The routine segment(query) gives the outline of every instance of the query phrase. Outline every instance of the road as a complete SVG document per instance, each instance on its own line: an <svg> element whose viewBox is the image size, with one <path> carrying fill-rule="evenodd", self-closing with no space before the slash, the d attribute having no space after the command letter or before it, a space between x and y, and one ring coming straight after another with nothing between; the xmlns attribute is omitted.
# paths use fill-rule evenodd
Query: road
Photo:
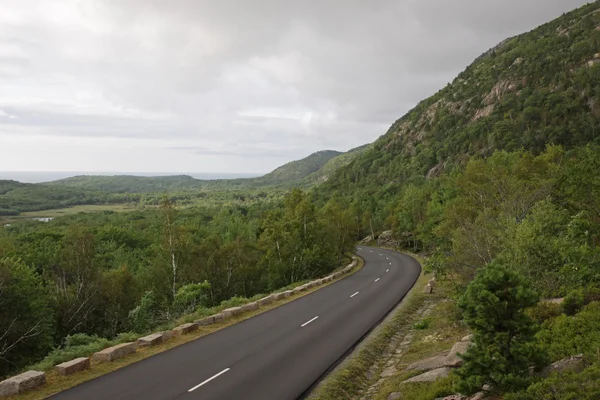
<svg viewBox="0 0 600 400"><path fill-rule="evenodd" d="M417 261L410 257L393 251L359 246L356 253L366 261L364 267L352 275L296 300L181 346L146 359L80 385L51 397L58 400L115 400L128 399L162 400L225 399L263 400L296 399L301 396L399 302L411 288L419 275L420 267Z"/></svg>

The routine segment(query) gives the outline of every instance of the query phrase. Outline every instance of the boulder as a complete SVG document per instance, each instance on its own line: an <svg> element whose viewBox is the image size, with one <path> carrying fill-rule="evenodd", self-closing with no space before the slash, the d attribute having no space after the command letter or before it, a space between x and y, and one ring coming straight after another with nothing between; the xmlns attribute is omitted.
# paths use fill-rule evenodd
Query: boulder
<svg viewBox="0 0 600 400"><path fill-rule="evenodd" d="M473 334L471 334L464 336L461 340L461 342L472 342L473 340Z"/></svg>
<svg viewBox="0 0 600 400"><path fill-rule="evenodd" d="M93 353L93 360L99 362L109 362L118 359L135 352L137 347L136 342L131 342L127 343L123 343L103 350L99 352Z"/></svg>
<svg viewBox="0 0 600 400"><path fill-rule="evenodd" d="M46 376L44 372L36 371L29 371L12 377L0 382L0 397L15 395L23 393L28 390L41 386L46 382Z"/></svg>
<svg viewBox="0 0 600 400"><path fill-rule="evenodd" d="M258 303L259 307L260 307L271 304L274 301L273 296L274 295L270 295L263 298L259 299L257 303Z"/></svg>
<svg viewBox="0 0 600 400"><path fill-rule="evenodd" d="M274 293L276 294L272 294L273 300L275 300L275 301L283 299L285 296L284 297L283 293Z"/></svg>
<svg viewBox="0 0 600 400"><path fill-rule="evenodd" d="M141 347L148 346L152 346L157 345L163 343L164 339L164 334L162 333L155 333L138 339L137 341L137 345Z"/></svg>
<svg viewBox="0 0 600 400"><path fill-rule="evenodd" d="M221 313L219 313L212 316L214 318L214 322L217 323L223 321L225 318L223 314Z"/></svg>
<svg viewBox="0 0 600 400"><path fill-rule="evenodd" d="M397 400L402 399L402 393L400 392L393 392L389 394L386 400Z"/></svg>
<svg viewBox="0 0 600 400"><path fill-rule="evenodd" d="M559 305L563 303L564 299L565 298L550 298L546 299L542 299L541 302L546 303L553 304L557 304Z"/></svg>
<svg viewBox="0 0 600 400"><path fill-rule="evenodd" d="M550 374L555 372L560 373L571 371L578 373L582 371L585 367L583 358L583 354L579 354L574 356L557 361L551 364L542 371L541 374L543 376L549 376Z"/></svg>
<svg viewBox="0 0 600 400"><path fill-rule="evenodd" d="M241 312L241 307L233 307L226 309L221 312L223 315L225 319L231 318L233 316L239 315Z"/></svg>
<svg viewBox="0 0 600 400"><path fill-rule="evenodd" d="M77 372L85 370L90 368L90 359L87 357L83 357L62 363L56 366L56 369L59 374L63 376L71 375Z"/></svg>
<svg viewBox="0 0 600 400"><path fill-rule="evenodd" d="M173 329L172 331L175 336L179 336L181 335L190 333L198 329L198 325L194 323L185 323Z"/></svg>
<svg viewBox="0 0 600 400"><path fill-rule="evenodd" d="M424 288L423 291L424 293L429 294L433 293L433 287L432 285L428 283Z"/></svg>
<svg viewBox="0 0 600 400"><path fill-rule="evenodd" d="M242 313L255 310L258 310L259 306L260 305L256 302L252 302L246 304L241 307L241 311Z"/></svg>
<svg viewBox="0 0 600 400"><path fill-rule="evenodd" d="M374 240L373 236L371 235L368 236L364 238L360 241L360 244L367 244Z"/></svg>
<svg viewBox="0 0 600 400"><path fill-rule="evenodd" d="M199 326L206 326L214 324L215 320L214 314L213 316L209 316L198 320L193 322Z"/></svg>
<svg viewBox="0 0 600 400"><path fill-rule="evenodd" d="M446 358L444 365L448 367L459 367L463 364L464 360L457 355L460 354L464 354L471 345L471 342L467 341L462 341L457 343L451 348L450 352Z"/></svg>
<svg viewBox="0 0 600 400"><path fill-rule="evenodd" d="M435 369L416 376L409 379L403 382L404 383L432 382L436 381L438 379L447 377L451 369L446 367Z"/></svg>
<svg viewBox="0 0 600 400"><path fill-rule="evenodd" d="M288 290L283 292L282 293L284 298L290 297L293 293L293 291L292 290Z"/></svg>
<svg viewBox="0 0 600 400"><path fill-rule="evenodd" d="M293 289L293 293L296 294L306 290L308 288L304 285L300 286L298 286Z"/></svg>
<svg viewBox="0 0 600 400"><path fill-rule="evenodd" d="M441 400L463 400L467 399L462 395L458 394L454 394L441 398L438 399Z"/></svg>
<svg viewBox="0 0 600 400"><path fill-rule="evenodd" d="M395 247L398 243L397 241L393 239L393 235L391 230L389 230L381 233L378 237L377 242L378 246L385 247Z"/></svg>
<svg viewBox="0 0 600 400"><path fill-rule="evenodd" d="M445 366L446 361L447 357L446 355L439 355L432 357L417 361L409 365L406 369L409 370L426 371L440 368Z"/></svg>

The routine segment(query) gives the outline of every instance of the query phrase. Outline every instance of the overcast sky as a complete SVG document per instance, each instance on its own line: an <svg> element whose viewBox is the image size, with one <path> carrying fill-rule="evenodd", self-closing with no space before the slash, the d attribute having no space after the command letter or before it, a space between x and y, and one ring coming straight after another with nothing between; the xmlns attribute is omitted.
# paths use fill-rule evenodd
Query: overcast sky
<svg viewBox="0 0 600 400"><path fill-rule="evenodd" d="M445 86L476 57L506 37L521 33L587 2L583 0L159 0L36 0L1 0L0 5L0 170L219 172L267 172L281 164L323 149L345 150L373 141L415 104Z"/></svg>

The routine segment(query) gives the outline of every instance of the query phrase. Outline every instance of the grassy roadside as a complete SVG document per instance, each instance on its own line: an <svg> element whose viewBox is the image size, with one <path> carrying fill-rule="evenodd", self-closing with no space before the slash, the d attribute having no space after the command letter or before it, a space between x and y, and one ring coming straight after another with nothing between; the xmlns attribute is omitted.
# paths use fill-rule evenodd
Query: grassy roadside
<svg viewBox="0 0 600 400"><path fill-rule="evenodd" d="M315 388L308 398L312 399L327 400L350 399L358 395L361 390L369 385L372 379L369 373L372 366L385 354L392 339L398 330L409 328L418 318L417 312L427 299L429 295L423 293L423 289L431 277L422 271L420 276L411 290L389 317L359 346L357 350ZM417 256L410 254L416 258L423 266L423 260Z"/></svg>
<svg viewBox="0 0 600 400"><path fill-rule="evenodd" d="M352 271L334 280L283 299L274 302L257 310L248 312L208 326L202 326L197 330L189 334L175 337L157 346L139 348L135 353L112 362L98 363L91 360L91 369L68 376L61 376L51 367L46 370L46 384L38 388L19 395L7 397L5 399L18 400L40 400L90 380L114 371L162 352L192 341L225 328L234 324L250 318L300 298L336 282L360 270L364 264L364 259L357 257L357 264ZM306 282L298 282L276 291L281 292L301 285ZM176 321L182 323L195 318L188 316ZM249 298L247 302L254 301ZM222 308L230 307L228 305Z"/></svg>

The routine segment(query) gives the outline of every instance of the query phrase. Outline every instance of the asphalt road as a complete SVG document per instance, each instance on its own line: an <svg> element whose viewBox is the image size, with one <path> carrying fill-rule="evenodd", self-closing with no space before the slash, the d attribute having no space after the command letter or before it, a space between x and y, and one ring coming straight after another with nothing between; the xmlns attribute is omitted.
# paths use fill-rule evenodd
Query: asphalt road
<svg viewBox="0 0 600 400"><path fill-rule="evenodd" d="M364 267L354 274L294 301L191 342L90 381L51 397L62 400L137 399L154 400L179 399L183 400L202 399L223 399L264 400L297 399L349 350L403 298L419 276L420 266L413 258L393 251L367 247L358 247L358 253L365 261Z"/></svg>

